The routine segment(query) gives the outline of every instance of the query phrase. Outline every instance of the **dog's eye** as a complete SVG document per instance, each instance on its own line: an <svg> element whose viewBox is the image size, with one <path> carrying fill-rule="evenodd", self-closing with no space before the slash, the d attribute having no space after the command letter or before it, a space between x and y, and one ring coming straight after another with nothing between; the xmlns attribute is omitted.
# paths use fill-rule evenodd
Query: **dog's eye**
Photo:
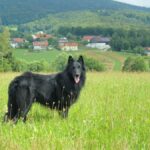
<svg viewBox="0 0 150 150"><path fill-rule="evenodd" d="M75 69L74 65L73 68L74 69Z"/></svg>
<svg viewBox="0 0 150 150"><path fill-rule="evenodd" d="M78 66L78 70L80 67L81 66Z"/></svg>

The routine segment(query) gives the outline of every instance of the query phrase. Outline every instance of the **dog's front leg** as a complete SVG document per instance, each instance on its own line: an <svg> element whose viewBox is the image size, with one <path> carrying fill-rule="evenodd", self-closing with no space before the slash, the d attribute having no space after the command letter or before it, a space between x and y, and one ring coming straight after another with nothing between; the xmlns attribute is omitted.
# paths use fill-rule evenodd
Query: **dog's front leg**
<svg viewBox="0 0 150 150"><path fill-rule="evenodd" d="M63 110L59 112L59 115L63 118L67 118L68 116L69 109L67 108L63 108Z"/></svg>

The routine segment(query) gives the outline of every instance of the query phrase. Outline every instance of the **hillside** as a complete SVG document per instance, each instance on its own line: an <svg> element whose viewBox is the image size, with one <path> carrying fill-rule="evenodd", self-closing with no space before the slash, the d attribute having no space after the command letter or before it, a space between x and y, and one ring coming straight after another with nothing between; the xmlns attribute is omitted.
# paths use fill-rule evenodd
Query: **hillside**
<svg viewBox="0 0 150 150"><path fill-rule="evenodd" d="M68 0L70 1L62 0L25 0L27 1L21 0L10 0L12 1L1 0L0 3L0 12L1 24L7 25L10 24L20 24L24 23L37 19L41 18L48 15L49 13L53 14L54 13L66 12L70 11L89 10L108 9L122 9L127 9L142 10L149 11L149 9L132 6L125 4L124 4L110 0L81 0L83 1L77 0Z"/></svg>
<svg viewBox="0 0 150 150"><path fill-rule="evenodd" d="M62 26L69 27L79 27L77 26L84 27L95 27L100 26L98 27L118 28L122 28L129 29L127 28L138 29L149 29L150 25L150 16L148 12L143 12L126 9L124 10L110 10L102 9L104 10L90 11L72 11L61 13L51 14L46 17L20 26L20 30L23 31L35 32L39 30L45 30L49 32L56 30L60 27Z"/></svg>

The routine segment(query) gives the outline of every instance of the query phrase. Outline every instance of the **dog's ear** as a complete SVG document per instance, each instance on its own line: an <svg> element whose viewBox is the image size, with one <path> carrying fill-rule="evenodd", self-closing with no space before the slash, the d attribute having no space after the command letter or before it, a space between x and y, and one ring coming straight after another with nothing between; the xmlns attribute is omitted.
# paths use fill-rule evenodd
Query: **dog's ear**
<svg viewBox="0 0 150 150"><path fill-rule="evenodd" d="M83 56L81 54L78 59L78 63L79 61L83 66L84 64Z"/></svg>
<svg viewBox="0 0 150 150"><path fill-rule="evenodd" d="M82 55L80 55L78 61L79 62L82 64L83 70L85 70L84 60Z"/></svg>
<svg viewBox="0 0 150 150"><path fill-rule="evenodd" d="M72 56L69 56L68 59L68 63L69 65L72 61L73 63L73 59L74 60Z"/></svg>

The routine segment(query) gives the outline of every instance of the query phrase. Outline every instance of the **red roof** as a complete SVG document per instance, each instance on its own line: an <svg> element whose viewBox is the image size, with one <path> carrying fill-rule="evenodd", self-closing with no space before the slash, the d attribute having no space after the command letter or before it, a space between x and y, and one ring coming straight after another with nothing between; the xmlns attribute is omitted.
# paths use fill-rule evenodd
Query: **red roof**
<svg viewBox="0 0 150 150"><path fill-rule="evenodd" d="M145 47L145 50L150 51L150 47Z"/></svg>
<svg viewBox="0 0 150 150"><path fill-rule="evenodd" d="M83 39L85 41L89 41L93 39L93 36L84 36Z"/></svg>
<svg viewBox="0 0 150 150"><path fill-rule="evenodd" d="M51 38L53 38L53 36L49 34L46 34L44 37L48 39Z"/></svg>
<svg viewBox="0 0 150 150"><path fill-rule="evenodd" d="M78 46L78 43L72 42L67 42L66 44L65 42L63 46L67 46L71 47L74 46Z"/></svg>
<svg viewBox="0 0 150 150"><path fill-rule="evenodd" d="M37 38L42 38L49 39L53 37L52 35L48 34L42 34L41 33L33 35Z"/></svg>
<svg viewBox="0 0 150 150"><path fill-rule="evenodd" d="M25 42L25 39L21 38L13 38L12 41L17 43L21 43Z"/></svg>
<svg viewBox="0 0 150 150"><path fill-rule="evenodd" d="M37 42L33 42L33 46L42 46L47 47L49 45L48 42L49 41L35 41Z"/></svg>

